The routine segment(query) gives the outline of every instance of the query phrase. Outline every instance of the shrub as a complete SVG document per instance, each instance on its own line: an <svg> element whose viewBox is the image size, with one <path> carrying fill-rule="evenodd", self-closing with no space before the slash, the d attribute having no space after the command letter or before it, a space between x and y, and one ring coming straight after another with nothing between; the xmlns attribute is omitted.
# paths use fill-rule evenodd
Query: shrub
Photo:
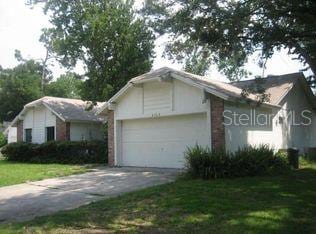
<svg viewBox="0 0 316 234"><path fill-rule="evenodd" d="M34 153L33 150L35 146L35 145L22 142L18 142L20 143L11 143L7 145L1 149L1 152L6 159L11 161L28 162Z"/></svg>
<svg viewBox="0 0 316 234"><path fill-rule="evenodd" d="M6 145L7 144L7 140L3 133L0 132L0 148Z"/></svg>
<svg viewBox="0 0 316 234"><path fill-rule="evenodd" d="M2 149L2 153L7 160L14 161L24 162L41 163L50 163L73 164L100 163L107 163L107 150L106 143L102 141L83 141L79 142L61 141L52 141L42 144L14 143L10 144L6 146Z"/></svg>
<svg viewBox="0 0 316 234"><path fill-rule="evenodd" d="M311 162L316 162L316 149L315 147L313 148L309 148L307 153L306 153L302 156L307 160Z"/></svg>
<svg viewBox="0 0 316 234"><path fill-rule="evenodd" d="M232 163L231 170L232 176L236 177L249 176L262 175L273 169L271 168L275 161L275 156L273 150L266 145L261 145L257 147L248 146L238 149L233 155L231 159Z"/></svg>
<svg viewBox="0 0 316 234"><path fill-rule="evenodd" d="M185 153L186 167L191 175L195 177L199 177L204 179L213 178L222 178L227 177L229 173L230 163L230 157L225 151L221 150L215 150L211 151L208 147L204 147L197 145L193 147L188 147Z"/></svg>
<svg viewBox="0 0 316 234"><path fill-rule="evenodd" d="M205 179L214 178L222 178L235 177L252 176L278 173L289 169L285 159L274 154L273 150L267 146L263 145L256 147L249 146L241 148L234 153L229 153L222 150L215 150L211 151L208 147L204 147L197 145L193 147L189 147L185 153L186 166L189 172L192 176Z"/></svg>

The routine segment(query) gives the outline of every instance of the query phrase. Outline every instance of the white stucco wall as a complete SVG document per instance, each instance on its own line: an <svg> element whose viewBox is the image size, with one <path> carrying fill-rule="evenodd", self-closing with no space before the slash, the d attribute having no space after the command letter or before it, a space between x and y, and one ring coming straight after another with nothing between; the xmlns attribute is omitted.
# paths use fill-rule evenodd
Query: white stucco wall
<svg viewBox="0 0 316 234"><path fill-rule="evenodd" d="M267 115L272 114L273 118L271 124L263 126L235 125L226 126L225 132L226 144L227 149L233 151L248 144L251 145L267 144L277 150L280 149L286 149L290 147L297 147L302 153L305 148L315 146L316 144L316 125L315 110L313 110L299 82L288 94L280 105L282 108L269 109L260 107L255 109L257 115L263 114ZM252 108L248 105L238 105L229 103L225 103L225 111L229 111L237 113L250 115L251 109L253 114L254 108ZM311 117L312 121L311 125L305 126L301 123L306 123L307 119L303 116L301 114L304 110L312 113ZM286 117L291 113L294 118ZM229 122L229 120L225 118L225 123ZM305 112L305 116L308 116L307 112Z"/></svg>
<svg viewBox="0 0 316 234"><path fill-rule="evenodd" d="M92 140L102 140L104 139L104 135L102 129L102 124L81 123L76 123L72 122L70 124L70 140L73 141Z"/></svg>
<svg viewBox="0 0 316 234"><path fill-rule="evenodd" d="M227 150L231 151L235 151L240 147L247 145L254 145L267 144L273 147L278 142L272 141L273 133L273 122L272 117L270 118L268 117L273 115L273 110L268 108L252 108L246 104L225 103L224 119L225 123L225 140ZM267 118L264 116L268 116Z"/></svg>
<svg viewBox="0 0 316 234"><path fill-rule="evenodd" d="M292 118L286 118L292 123L286 123L285 121L283 135L287 136L287 147L294 147L299 148L302 152L305 148L315 146L316 139L315 122L315 110L313 110L309 101L306 95L303 91L303 89L300 83L297 83L293 89L289 93L286 97L281 104L283 109L279 112L283 112L283 115L288 114L286 115L292 114ZM311 118L311 124L308 124L306 117Z"/></svg>

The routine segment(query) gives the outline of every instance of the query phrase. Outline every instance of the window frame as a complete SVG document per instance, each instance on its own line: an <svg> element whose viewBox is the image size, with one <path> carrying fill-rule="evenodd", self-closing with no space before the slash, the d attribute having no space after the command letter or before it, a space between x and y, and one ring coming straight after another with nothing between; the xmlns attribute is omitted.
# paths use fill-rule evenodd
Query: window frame
<svg viewBox="0 0 316 234"><path fill-rule="evenodd" d="M31 128L25 128L24 131L24 142L28 143L32 143L33 137L33 129ZM27 132L30 131L30 136L29 134L30 138L28 141L28 137L26 136L28 136Z"/></svg>
<svg viewBox="0 0 316 234"><path fill-rule="evenodd" d="M46 127L45 128L45 140L46 142L51 141L55 141L56 139L56 127L54 126L48 126ZM50 129L53 128L53 135L54 133L53 138L53 139L48 140L48 129Z"/></svg>

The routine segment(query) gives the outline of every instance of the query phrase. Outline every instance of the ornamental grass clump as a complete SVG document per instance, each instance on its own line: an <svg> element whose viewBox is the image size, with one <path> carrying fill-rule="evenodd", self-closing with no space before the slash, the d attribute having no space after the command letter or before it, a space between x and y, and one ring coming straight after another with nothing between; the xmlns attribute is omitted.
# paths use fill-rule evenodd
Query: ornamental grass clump
<svg viewBox="0 0 316 234"><path fill-rule="evenodd" d="M289 167L285 159L275 154L273 149L266 145L254 146L246 146L237 150L235 153L226 152L225 150L211 150L207 147L203 147L197 144L192 147L188 147L185 153L186 167L191 176L205 179L228 178L250 176L255 176L279 173L286 171Z"/></svg>

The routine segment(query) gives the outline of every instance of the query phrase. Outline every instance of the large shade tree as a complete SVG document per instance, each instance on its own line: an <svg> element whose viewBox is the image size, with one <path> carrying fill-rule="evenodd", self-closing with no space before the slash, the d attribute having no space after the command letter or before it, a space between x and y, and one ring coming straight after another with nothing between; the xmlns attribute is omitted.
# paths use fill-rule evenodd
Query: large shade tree
<svg viewBox="0 0 316 234"><path fill-rule="evenodd" d="M243 78L247 75L246 64L250 55L260 53L257 61L259 65L264 68L267 59L271 58L274 52L283 48L305 65L306 69L311 69L312 73L316 75L316 2L312 0L238 0L146 0L143 13L152 24L157 33L170 35L171 39L166 48L166 53L174 59L187 61L187 70L196 70L202 74L209 67L205 64L217 64L219 70L232 80ZM308 77L311 86L316 84L315 75Z"/></svg>
<svg viewBox="0 0 316 234"><path fill-rule="evenodd" d="M46 96L50 96L66 98L71 98L80 99L81 97L81 90L83 83L81 79L81 77L74 73L70 73L63 74L55 80L44 86L44 92Z"/></svg>
<svg viewBox="0 0 316 234"><path fill-rule="evenodd" d="M24 105L32 101L41 97L41 92L42 68L41 64L32 60L27 60L29 61L24 61L15 67L11 69L0 69L0 121L11 121L22 110Z"/></svg>
<svg viewBox="0 0 316 234"><path fill-rule="evenodd" d="M37 0L28 2L35 5L38 2L44 2L44 12L49 16L52 27L43 30L43 41L50 51L55 54L64 67L74 68L79 61L83 63L86 70L86 75L88 78L84 83L82 95L84 99L96 101L103 101L109 98L125 85L128 80L133 77L148 71L151 69L154 53L154 38L153 34L146 26L144 21L136 15L133 9L133 1L115 0L87 0L75 1L53 0L39 1Z"/></svg>

